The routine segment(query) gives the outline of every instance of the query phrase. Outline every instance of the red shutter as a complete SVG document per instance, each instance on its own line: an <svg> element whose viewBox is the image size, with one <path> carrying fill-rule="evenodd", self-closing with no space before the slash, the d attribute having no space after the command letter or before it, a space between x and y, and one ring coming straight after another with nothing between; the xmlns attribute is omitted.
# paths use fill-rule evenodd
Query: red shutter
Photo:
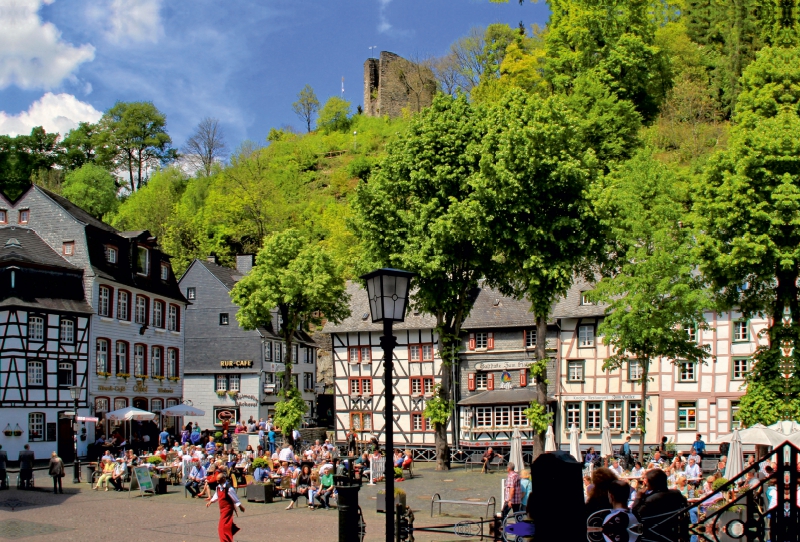
<svg viewBox="0 0 800 542"><path fill-rule="evenodd" d="M527 369L521 369L520 372L520 386L523 387L527 386L528 382L528 374Z"/></svg>
<svg viewBox="0 0 800 542"><path fill-rule="evenodd" d="M470 332L469 337L468 350L475 350L476 345L475 340L475 334Z"/></svg>
<svg viewBox="0 0 800 542"><path fill-rule="evenodd" d="M468 390L471 391L475 391L476 387L475 382L475 373L469 373L468 376Z"/></svg>
<svg viewBox="0 0 800 542"><path fill-rule="evenodd" d="M488 373L487 378L487 390L494 390L494 373Z"/></svg>
<svg viewBox="0 0 800 542"><path fill-rule="evenodd" d="M493 332L489 332L487 336L487 349L490 350L494 348L494 339Z"/></svg>

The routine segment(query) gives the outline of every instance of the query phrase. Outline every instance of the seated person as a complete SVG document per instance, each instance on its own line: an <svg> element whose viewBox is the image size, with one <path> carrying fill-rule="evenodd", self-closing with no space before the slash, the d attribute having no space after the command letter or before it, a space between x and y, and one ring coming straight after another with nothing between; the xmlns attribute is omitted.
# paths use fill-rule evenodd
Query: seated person
<svg viewBox="0 0 800 542"><path fill-rule="evenodd" d="M628 483L623 480L615 480L611 482L608 492L608 498L613 509L608 513L603 521L603 539L608 540L634 540L638 539L637 528L639 522L629 508L628 504L630 497L631 489Z"/></svg>
<svg viewBox="0 0 800 542"><path fill-rule="evenodd" d="M586 453L584 458L584 462L586 465L593 464L599 457L599 456L595 451L594 447L589 447L588 451Z"/></svg>
<svg viewBox="0 0 800 542"><path fill-rule="evenodd" d="M483 455L482 460L483 467L481 473L485 473L490 463L497 455L490 446Z"/></svg>
<svg viewBox="0 0 800 542"><path fill-rule="evenodd" d="M105 491L108 491L108 485L109 481L113 475L114 471L114 463L110 457L104 456L102 460L102 469L101 474L97 481L96 485L92 488L97 491L101 485L105 485Z"/></svg>
<svg viewBox="0 0 800 542"><path fill-rule="evenodd" d="M271 472L267 464L262 467L260 466L255 469L253 473L254 481L258 483L268 481Z"/></svg>
<svg viewBox="0 0 800 542"><path fill-rule="evenodd" d="M393 466L396 467L401 467L402 465L403 460L403 456L399 450L394 451L393 460Z"/></svg>
<svg viewBox="0 0 800 542"><path fill-rule="evenodd" d="M332 470L328 469L319 471L322 473L320 477L320 488L316 498L322 507L329 510L331 508L329 503L330 497L333 494L334 486Z"/></svg>
<svg viewBox="0 0 800 542"><path fill-rule="evenodd" d="M411 465L413 461L411 451L407 449L406 451L405 449L405 456L403 459L401 466L403 469L407 468Z"/></svg>
<svg viewBox="0 0 800 542"><path fill-rule="evenodd" d="M127 465L124 458L121 457L116 460L114 467L113 473L110 479L109 479L116 491L123 491L122 485L124 481L125 477L127 473Z"/></svg>
<svg viewBox="0 0 800 542"><path fill-rule="evenodd" d="M188 491L192 494L192 498L198 498L206 478L206 472L205 470L198 460L193 460L193 466L191 470L185 486Z"/></svg>

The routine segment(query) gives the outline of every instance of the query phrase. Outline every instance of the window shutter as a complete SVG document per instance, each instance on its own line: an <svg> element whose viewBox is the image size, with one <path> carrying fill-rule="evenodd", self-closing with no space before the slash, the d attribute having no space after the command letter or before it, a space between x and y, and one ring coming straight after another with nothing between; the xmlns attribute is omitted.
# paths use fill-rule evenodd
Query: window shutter
<svg viewBox="0 0 800 542"><path fill-rule="evenodd" d="M475 350L476 345L475 340L475 334L470 332L469 337L468 350Z"/></svg>
<svg viewBox="0 0 800 542"><path fill-rule="evenodd" d="M476 387L475 380L475 373L469 373L468 376L468 391L475 391Z"/></svg>
<svg viewBox="0 0 800 542"><path fill-rule="evenodd" d="M489 332L487 335L487 349L490 350L494 348L494 339L493 332Z"/></svg>
<svg viewBox="0 0 800 542"><path fill-rule="evenodd" d="M527 369L521 369L520 372L520 387L524 387L528 385L528 374Z"/></svg>
<svg viewBox="0 0 800 542"><path fill-rule="evenodd" d="M488 373L487 378L487 390L494 390L494 373Z"/></svg>
<svg viewBox="0 0 800 542"><path fill-rule="evenodd" d="M523 339L522 343L523 349L527 347L527 330L523 330Z"/></svg>

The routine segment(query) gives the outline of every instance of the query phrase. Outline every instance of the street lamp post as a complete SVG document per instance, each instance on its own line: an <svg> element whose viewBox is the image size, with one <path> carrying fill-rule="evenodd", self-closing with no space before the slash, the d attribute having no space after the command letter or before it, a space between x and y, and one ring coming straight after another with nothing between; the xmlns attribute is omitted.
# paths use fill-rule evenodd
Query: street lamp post
<svg viewBox="0 0 800 542"><path fill-rule="evenodd" d="M383 335L380 340L384 355L384 363L385 439L386 465L385 469L386 491L386 530L385 539L390 542L395 538L394 514L395 516L394 497L393 440L393 349L398 344L392 333L393 322L404 322L409 293L409 284L414 273L395 269L383 268L361 276L366 282L372 323L383 322Z"/></svg>
<svg viewBox="0 0 800 542"><path fill-rule="evenodd" d="M78 440L78 424L77 420L78 414L78 401L81 394L82 388L78 386L69 387L71 397L74 403L73 428L74 457L73 462L73 484L80 484L80 466L78 458L77 444Z"/></svg>

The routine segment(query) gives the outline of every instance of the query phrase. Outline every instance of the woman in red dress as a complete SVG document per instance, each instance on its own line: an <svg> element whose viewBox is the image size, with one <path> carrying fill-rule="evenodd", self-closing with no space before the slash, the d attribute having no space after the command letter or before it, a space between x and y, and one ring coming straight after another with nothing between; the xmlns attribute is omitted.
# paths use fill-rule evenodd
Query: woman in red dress
<svg viewBox="0 0 800 542"><path fill-rule="evenodd" d="M220 542L233 542L233 535L240 530L233 521L234 512L237 507L243 512L246 510L239 500L234 488L227 483L227 477L224 472L220 472L217 477L218 484L214 496L206 503L207 508L212 502L219 502L220 516L218 531Z"/></svg>

